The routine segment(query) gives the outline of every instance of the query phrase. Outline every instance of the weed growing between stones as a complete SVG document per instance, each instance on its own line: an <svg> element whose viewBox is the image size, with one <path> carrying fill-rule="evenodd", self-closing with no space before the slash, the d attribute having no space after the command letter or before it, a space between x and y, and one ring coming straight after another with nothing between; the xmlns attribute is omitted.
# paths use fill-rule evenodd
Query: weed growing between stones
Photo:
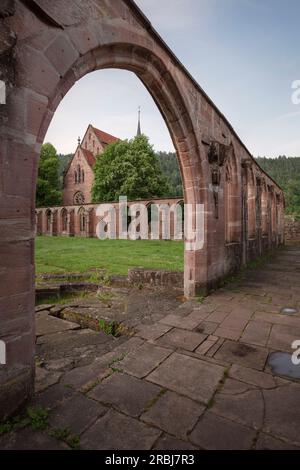
<svg viewBox="0 0 300 470"><path fill-rule="evenodd" d="M19 415L1 424L0 425L0 435L19 430L26 428L30 428L34 430L43 430L47 428L48 424L48 417L49 413L47 409L40 406L34 407L28 407L25 415Z"/></svg>

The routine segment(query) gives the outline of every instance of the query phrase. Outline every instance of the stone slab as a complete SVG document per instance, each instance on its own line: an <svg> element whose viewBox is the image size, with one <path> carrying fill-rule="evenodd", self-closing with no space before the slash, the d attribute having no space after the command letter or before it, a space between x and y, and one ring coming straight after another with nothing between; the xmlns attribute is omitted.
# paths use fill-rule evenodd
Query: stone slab
<svg viewBox="0 0 300 470"><path fill-rule="evenodd" d="M147 343L146 343L141 346L128 354L123 360L119 362L117 367L126 372L139 378L145 377L170 355L172 351L170 349L164 348Z"/></svg>
<svg viewBox="0 0 300 470"><path fill-rule="evenodd" d="M253 321L249 321L241 337L240 341L260 346L266 346L269 336L271 330L272 324L265 322Z"/></svg>
<svg viewBox="0 0 300 470"><path fill-rule="evenodd" d="M224 374L224 367L205 362L205 361L174 352L167 360L146 378L148 380L197 401L207 403L211 398Z"/></svg>
<svg viewBox="0 0 300 470"><path fill-rule="evenodd" d="M138 417L151 403L158 395L161 390L161 388L155 385L126 374L119 373L115 373L104 380L90 392L88 396L109 406L112 406L118 410L133 417Z"/></svg>
<svg viewBox="0 0 300 470"><path fill-rule="evenodd" d="M95 424L90 427L82 436L80 444L82 449L103 450L147 450L151 449L154 443L162 432L132 418L119 413L111 409L106 415L97 420Z"/></svg>
<svg viewBox="0 0 300 470"><path fill-rule="evenodd" d="M172 327L167 325L162 324L158 322L152 325L142 325L137 328L137 336L147 340L155 340L159 338L161 336L169 331Z"/></svg>
<svg viewBox="0 0 300 470"><path fill-rule="evenodd" d="M211 450L245 450L251 448L256 434L256 431L216 415L213 413L208 411L199 421L190 436L190 439L192 443L204 449Z"/></svg>
<svg viewBox="0 0 300 470"><path fill-rule="evenodd" d="M141 417L142 420L159 428L170 434L182 439L186 439L189 432L192 430L200 416L204 410L204 406L194 402L188 398L183 397L173 392L168 391L160 397L152 407L145 413Z"/></svg>
<svg viewBox="0 0 300 470"><path fill-rule="evenodd" d="M46 315L42 313L38 313L36 316L36 336L41 336L69 330L75 330L80 328L79 324L74 323L54 317L50 315Z"/></svg>
<svg viewBox="0 0 300 470"><path fill-rule="evenodd" d="M189 351L193 351L207 338L207 334L202 334L177 328L173 328L173 329L161 337L157 340L157 344L165 345L176 348L181 348Z"/></svg>
<svg viewBox="0 0 300 470"><path fill-rule="evenodd" d="M69 429L74 434L79 435L88 427L95 422L98 417L105 414L107 412L107 408L81 394L76 394L76 395L62 404L53 411L50 417L49 422L52 427L62 429Z"/></svg>
<svg viewBox="0 0 300 470"><path fill-rule="evenodd" d="M234 364L239 364L253 368L258 370L262 370L264 368L268 354L268 350L264 348L258 346L254 346L243 343L233 342L235 341L226 340L224 343L216 353L214 357L221 360Z"/></svg>

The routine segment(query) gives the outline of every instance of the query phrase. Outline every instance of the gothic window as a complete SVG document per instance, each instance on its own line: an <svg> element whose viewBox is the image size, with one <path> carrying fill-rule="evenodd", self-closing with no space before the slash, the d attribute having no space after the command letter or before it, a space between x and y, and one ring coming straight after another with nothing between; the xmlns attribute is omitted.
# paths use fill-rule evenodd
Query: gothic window
<svg viewBox="0 0 300 470"><path fill-rule="evenodd" d="M77 183L77 178L78 180L77 176L77 172L75 169L74 176L75 183Z"/></svg>
<svg viewBox="0 0 300 470"><path fill-rule="evenodd" d="M78 183L82 182L81 181L81 169L79 164L77 167L78 179Z"/></svg>
<svg viewBox="0 0 300 470"><path fill-rule="evenodd" d="M79 191L75 193L74 198L74 204L84 204L85 200L84 196L82 192Z"/></svg>
<svg viewBox="0 0 300 470"><path fill-rule="evenodd" d="M81 174L82 182L84 182L84 172L83 168Z"/></svg>
<svg viewBox="0 0 300 470"><path fill-rule="evenodd" d="M100 150L98 145L97 150L97 155L99 155Z"/></svg>

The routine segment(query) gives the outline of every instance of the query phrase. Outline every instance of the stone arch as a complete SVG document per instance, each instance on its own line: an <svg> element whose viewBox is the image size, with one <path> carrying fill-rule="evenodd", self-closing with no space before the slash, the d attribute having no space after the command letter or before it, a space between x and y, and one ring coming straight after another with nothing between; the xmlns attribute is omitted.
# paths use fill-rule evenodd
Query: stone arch
<svg viewBox="0 0 300 470"><path fill-rule="evenodd" d="M85 208L82 205L78 210L77 212L78 224L79 231L81 235L86 235L87 227L87 216Z"/></svg>
<svg viewBox="0 0 300 470"><path fill-rule="evenodd" d="M261 220L262 236L267 238L268 234L268 222L269 224L268 217L268 192L267 185L265 179L262 179L261 188Z"/></svg>
<svg viewBox="0 0 300 470"><path fill-rule="evenodd" d="M67 234L69 230L68 229L68 212L66 208L65 207L61 209L60 214L60 221L61 233L63 234Z"/></svg>
<svg viewBox="0 0 300 470"><path fill-rule="evenodd" d="M39 211L36 211L36 234L38 235L42 235L43 233L43 213L40 209Z"/></svg>
<svg viewBox="0 0 300 470"><path fill-rule="evenodd" d="M45 222L46 232L47 235L52 235L52 230L53 222L52 213L51 209L47 209L45 212L45 216L46 220Z"/></svg>
<svg viewBox="0 0 300 470"><path fill-rule="evenodd" d="M228 157L225 168L224 197L225 219L225 243L229 244L234 243L239 243L241 240L241 226L240 185L236 155L232 144L231 144Z"/></svg>
<svg viewBox="0 0 300 470"><path fill-rule="evenodd" d="M248 239L254 239L256 236L256 183L253 168L248 170L247 193L248 216Z"/></svg>
<svg viewBox="0 0 300 470"><path fill-rule="evenodd" d="M83 9L76 0L60 0L58 9L55 2L39 2L38 14L31 2L15 1L15 10L9 18L0 20L5 24L4 39L6 63L1 77L7 84L6 105L1 109L0 124L0 151L1 223L4 229L0 231L0 255L10 253L14 256L4 256L4 269L0 276L0 309L5 313L2 320L7 339L7 377L4 382L5 398L0 404L0 418L15 410L32 394L34 373L34 265L35 187L39 154L45 135L57 106L74 83L89 72L106 68L119 68L134 72L145 85L164 117L177 152L182 178L185 203L205 205L204 237L204 247L185 252L185 296L192 296L216 285L216 280L225 274L224 250L219 241L224 228L214 215L215 206L218 201L218 192L213 193L211 172L207 156L207 149L212 141L224 142L232 138L237 146L239 157L255 165L249 152L240 140L229 123L166 45L131 0L114 0L114 2L86 0ZM74 235L75 208L70 210L70 235ZM21 310L24 321L12 321ZM13 286L9 292L5 285ZM15 258L19 259L17 263L11 262ZM50 222L49 231L53 232ZM192 213L193 222L196 216Z"/></svg>

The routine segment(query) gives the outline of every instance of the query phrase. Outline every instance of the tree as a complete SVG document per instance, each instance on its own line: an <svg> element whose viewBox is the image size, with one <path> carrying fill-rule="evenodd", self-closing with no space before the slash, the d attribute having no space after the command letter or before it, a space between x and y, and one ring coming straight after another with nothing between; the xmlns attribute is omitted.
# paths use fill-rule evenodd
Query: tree
<svg viewBox="0 0 300 470"><path fill-rule="evenodd" d="M161 197L168 193L169 189L167 181L160 168L155 154L153 148L145 135L140 135L131 140L118 141L108 145L102 154L98 156L94 169L95 178L92 190L93 202L101 201L106 202L118 200L119 196L127 196L128 199L147 199L157 197Z"/></svg>
<svg viewBox="0 0 300 470"><path fill-rule="evenodd" d="M59 174L59 159L56 150L52 144L47 143L42 145L38 171L38 175L36 195L36 203L37 207L56 205L61 204L62 196L60 189Z"/></svg>

